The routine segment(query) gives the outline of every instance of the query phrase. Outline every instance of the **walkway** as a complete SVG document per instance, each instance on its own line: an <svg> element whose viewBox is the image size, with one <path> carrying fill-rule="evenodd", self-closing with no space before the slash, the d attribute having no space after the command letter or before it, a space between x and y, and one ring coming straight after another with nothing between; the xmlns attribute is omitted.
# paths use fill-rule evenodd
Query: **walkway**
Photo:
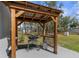
<svg viewBox="0 0 79 59"><path fill-rule="evenodd" d="M56 55L47 51L43 50L44 49L41 49L38 51L35 49L28 51L25 49L21 49L16 52L17 58L64 58L62 57L67 58L77 58L78 57L79 59L79 53L76 52L62 47L58 46L58 54ZM7 58L6 51L7 45L7 41L5 37L4 39L0 40L0 58ZM51 49L50 47L49 49ZM52 48L52 50L53 50L53 49Z"/></svg>

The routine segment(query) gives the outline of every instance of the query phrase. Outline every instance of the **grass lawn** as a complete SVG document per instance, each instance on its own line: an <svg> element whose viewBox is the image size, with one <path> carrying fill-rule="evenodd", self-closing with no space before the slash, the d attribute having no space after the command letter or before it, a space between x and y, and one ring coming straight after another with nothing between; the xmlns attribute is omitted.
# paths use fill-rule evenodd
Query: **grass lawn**
<svg viewBox="0 0 79 59"><path fill-rule="evenodd" d="M79 35L72 35L68 36L60 35L59 33L58 38L59 41L58 41L60 45L66 48L79 52Z"/></svg>
<svg viewBox="0 0 79 59"><path fill-rule="evenodd" d="M79 52L79 35L75 35L65 36L61 34L59 34L58 37L58 42L60 45L61 46L75 51ZM39 37L38 40L39 41L35 44L42 44L43 40L43 37ZM28 36L26 35L22 35L26 38L24 40L28 41L26 40L28 40ZM50 42L50 44L53 44L51 42L54 42L52 41L51 41L52 39L48 42ZM20 33L20 35L21 35L21 34Z"/></svg>

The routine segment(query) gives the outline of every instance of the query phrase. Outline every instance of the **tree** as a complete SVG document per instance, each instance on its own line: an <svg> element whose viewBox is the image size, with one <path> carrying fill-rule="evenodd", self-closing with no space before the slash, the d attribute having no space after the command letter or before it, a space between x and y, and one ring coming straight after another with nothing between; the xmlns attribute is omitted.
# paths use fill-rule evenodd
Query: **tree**
<svg viewBox="0 0 79 59"><path fill-rule="evenodd" d="M62 32L63 30L61 29L63 29L61 25L62 25L62 23L63 15L61 15L60 17L59 15L58 22L58 32Z"/></svg>
<svg viewBox="0 0 79 59"><path fill-rule="evenodd" d="M70 16L65 16L64 18L63 16L62 22L62 26L64 30L64 32L68 31L69 25L71 21L70 20Z"/></svg>
<svg viewBox="0 0 79 59"><path fill-rule="evenodd" d="M78 20L78 18L77 20L74 16L71 21L72 21L70 25L71 28L74 28L78 26L79 25Z"/></svg>
<svg viewBox="0 0 79 59"><path fill-rule="evenodd" d="M57 7L57 1L44 1L47 5L47 6L52 8L53 7Z"/></svg>
<svg viewBox="0 0 79 59"><path fill-rule="evenodd" d="M51 7L52 9L52 7L61 8L63 7L63 3L61 2L57 7L57 1L43 1L49 6L47 7ZM49 31L47 32L52 32L53 30L53 26L50 25L54 25L52 21L50 23L49 21L48 28L49 26ZM60 15L62 16L59 16L59 19L57 20L59 20L64 16ZM60 26L57 27L61 28L61 26L59 24L61 23L57 24ZM62 21L58 21L60 22Z"/></svg>
<svg viewBox="0 0 79 59"><path fill-rule="evenodd" d="M74 16L73 18L70 16L66 16L60 15L58 19L58 31L60 32L64 31L62 32L66 32L70 29L68 28L73 28L77 26L78 24L78 22L76 18ZM51 7L52 9L52 7L61 8L64 6L62 2L58 5L57 6L57 1L45 1L45 3L49 6L47 7ZM53 25L53 22L50 22L49 25L50 30L48 31L50 31L54 28L50 25Z"/></svg>
<svg viewBox="0 0 79 59"><path fill-rule="evenodd" d="M73 18L70 16L66 16L59 18L59 24L58 29L60 32L64 32L65 34L69 32L69 30L76 27L77 25L78 27L78 21L75 16L74 18L73 16Z"/></svg>

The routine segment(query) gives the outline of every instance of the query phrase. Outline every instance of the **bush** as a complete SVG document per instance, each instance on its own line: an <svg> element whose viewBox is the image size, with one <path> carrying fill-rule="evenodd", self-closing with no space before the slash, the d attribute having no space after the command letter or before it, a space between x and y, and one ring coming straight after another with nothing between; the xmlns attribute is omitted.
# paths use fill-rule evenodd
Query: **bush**
<svg viewBox="0 0 79 59"><path fill-rule="evenodd" d="M19 40L20 42L24 42L25 38L24 34L20 34L19 36Z"/></svg>

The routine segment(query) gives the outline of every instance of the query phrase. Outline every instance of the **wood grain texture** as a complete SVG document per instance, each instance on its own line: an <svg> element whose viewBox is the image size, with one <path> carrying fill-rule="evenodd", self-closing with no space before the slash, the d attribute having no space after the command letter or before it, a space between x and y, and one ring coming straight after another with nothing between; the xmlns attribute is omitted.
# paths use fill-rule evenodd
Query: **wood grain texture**
<svg viewBox="0 0 79 59"><path fill-rule="evenodd" d="M14 58L16 57L16 20L15 13L15 9L11 9L11 57Z"/></svg>

